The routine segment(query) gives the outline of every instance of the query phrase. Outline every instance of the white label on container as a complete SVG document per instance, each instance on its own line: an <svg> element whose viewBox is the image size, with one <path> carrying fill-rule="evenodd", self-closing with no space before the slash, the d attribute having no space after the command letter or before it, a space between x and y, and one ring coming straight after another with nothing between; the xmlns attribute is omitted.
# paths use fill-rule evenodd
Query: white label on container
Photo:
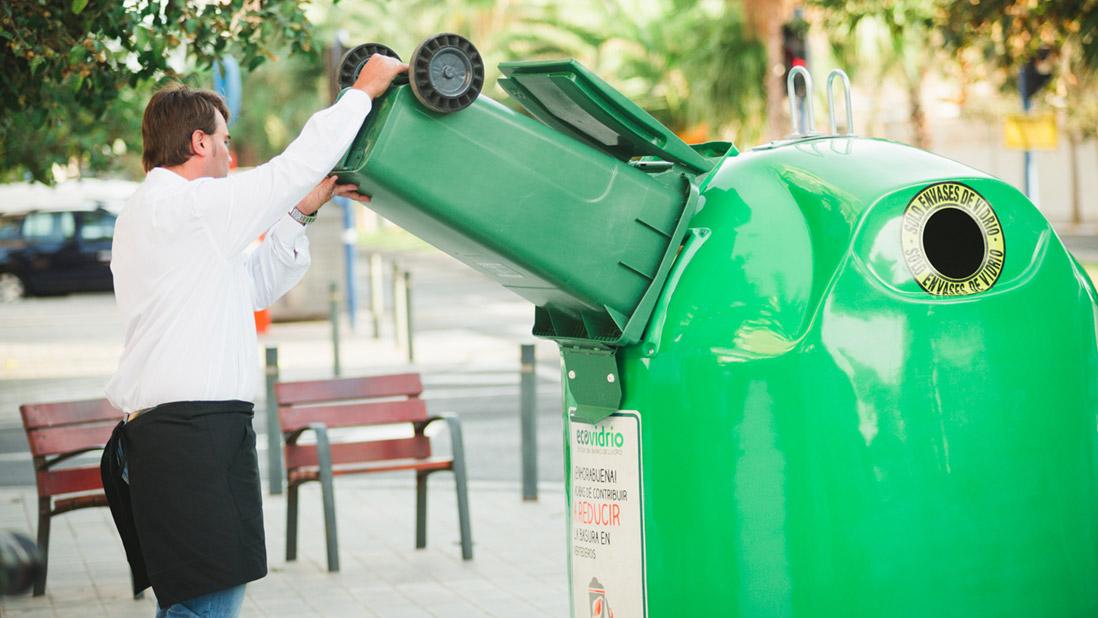
<svg viewBox="0 0 1098 618"><path fill-rule="evenodd" d="M640 417L636 411L621 411L593 425L570 419L571 500L570 535L571 590L573 598L573 618L638 618L647 616L640 430Z"/></svg>

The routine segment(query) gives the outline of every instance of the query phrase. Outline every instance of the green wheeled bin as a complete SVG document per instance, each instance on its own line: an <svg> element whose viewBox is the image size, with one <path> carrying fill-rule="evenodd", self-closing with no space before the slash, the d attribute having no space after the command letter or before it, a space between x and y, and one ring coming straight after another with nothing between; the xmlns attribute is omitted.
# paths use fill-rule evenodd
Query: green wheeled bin
<svg viewBox="0 0 1098 618"><path fill-rule="evenodd" d="M889 141L810 133L741 153L729 144L686 145L598 78L570 61L505 64L503 85L536 121L481 96L454 114L429 111L403 86L380 100L336 172L371 194L377 211L532 301L536 305L534 333L560 342L563 362L569 580L573 617L788 616L800 617L1093 616L1098 614L1098 314L1094 287L1037 209L1016 188L945 158Z"/></svg>

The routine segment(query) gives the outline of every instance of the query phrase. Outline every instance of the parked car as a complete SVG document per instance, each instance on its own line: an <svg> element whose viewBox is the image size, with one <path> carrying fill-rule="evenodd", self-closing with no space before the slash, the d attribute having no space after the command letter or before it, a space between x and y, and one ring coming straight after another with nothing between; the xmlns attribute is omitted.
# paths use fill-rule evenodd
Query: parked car
<svg viewBox="0 0 1098 618"><path fill-rule="evenodd" d="M110 269L111 249L116 215L100 207L86 210L33 211L21 214L0 215L0 302L10 302L23 296L58 294L87 291L109 291L114 288Z"/></svg>

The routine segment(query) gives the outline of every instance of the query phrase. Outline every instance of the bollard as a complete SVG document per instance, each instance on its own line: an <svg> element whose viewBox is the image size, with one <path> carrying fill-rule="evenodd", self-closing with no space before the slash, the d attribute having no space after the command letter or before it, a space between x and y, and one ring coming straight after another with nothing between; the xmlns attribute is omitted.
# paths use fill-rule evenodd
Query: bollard
<svg viewBox="0 0 1098 618"><path fill-rule="evenodd" d="M520 354L520 407L522 474L522 497L524 501L537 500L537 465L536 370L535 345L523 343Z"/></svg>
<svg viewBox="0 0 1098 618"><path fill-rule="evenodd" d="M405 288L407 281L394 263L393 272L393 312L394 332L397 348L403 351L407 349L407 328L405 324L405 320L407 316L405 306L407 299Z"/></svg>
<svg viewBox="0 0 1098 618"><path fill-rule="evenodd" d="M333 375L337 378L341 376L340 351L339 307L338 286L333 280L329 285L329 295L330 307L329 316L331 324L331 330L333 361Z"/></svg>
<svg viewBox="0 0 1098 618"><path fill-rule="evenodd" d="M383 272L382 267L382 260L380 254L372 253L369 258L371 317L374 338L379 340L381 332L381 320L384 310Z"/></svg>
<svg viewBox="0 0 1098 618"><path fill-rule="evenodd" d="M404 286L404 304L403 302L404 315L403 319L405 330L405 337L406 353L409 364L413 364L415 359L414 354L414 327L412 301L412 288L411 273L406 270L403 274Z"/></svg>
<svg viewBox="0 0 1098 618"><path fill-rule="evenodd" d="M265 369L266 387L267 416L268 466L269 492L272 495L282 495L282 472L281 453L282 447L280 425L278 418L277 401L275 386L279 379L278 350L277 346L267 346L266 351L266 365Z"/></svg>
<svg viewBox="0 0 1098 618"><path fill-rule="evenodd" d="M402 284L402 279L399 264L394 260L391 265L390 273L392 316L392 322L394 326L394 337L399 344L401 336L400 319L400 305L403 294L400 288Z"/></svg>
<svg viewBox="0 0 1098 618"><path fill-rule="evenodd" d="M350 199L336 196L332 201L341 206L343 218L343 231L341 235L344 248L346 304L349 327L352 333L356 332L357 322L357 280L355 272L356 261L357 230L355 229L353 203Z"/></svg>

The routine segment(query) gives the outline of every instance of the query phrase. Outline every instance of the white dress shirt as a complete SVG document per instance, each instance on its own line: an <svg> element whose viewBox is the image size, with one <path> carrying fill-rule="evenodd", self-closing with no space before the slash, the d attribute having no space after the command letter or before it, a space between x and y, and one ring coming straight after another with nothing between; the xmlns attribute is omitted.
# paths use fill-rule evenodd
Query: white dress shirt
<svg viewBox="0 0 1098 618"><path fill-rule="evenodd" d="M190 181L165 168L154 168L125 205L116 223L111 263L117 303L126 322L124 350L117 371L105 390L112 404L127 413L174 401L254 400L260 377L253 310L266 307L299 282L309 265L308 241L303 226L286 214L325 177L347 149L372 106L368 95L352 88L336 104L313 115L300 134L281 155L256 168L224 178L202 178ZM266 230L266 240L250 253L246 249Z"/></svg>

